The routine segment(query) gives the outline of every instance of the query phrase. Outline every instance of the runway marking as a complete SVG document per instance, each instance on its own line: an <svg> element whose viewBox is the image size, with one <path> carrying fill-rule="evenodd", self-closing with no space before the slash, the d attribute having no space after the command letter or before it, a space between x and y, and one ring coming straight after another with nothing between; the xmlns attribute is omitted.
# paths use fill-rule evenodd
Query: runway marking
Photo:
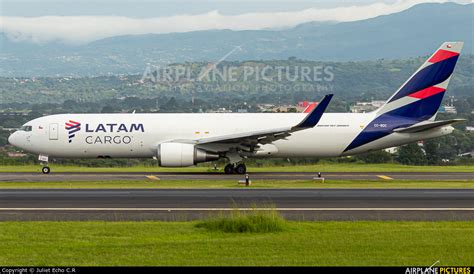
<svg viewBox="0 0 474 274"><path fill-rule="evenodd" d="M388 176L382 175L378 175L376 176L382 179L388 180L392 180L394 179Z"/></svg>
<svg viewBox="0 0 474 274"><path fill-rule="evenodd" d="M152 180L160 180L158 177L151 175L145 177L149 179Z"/></svg>
<svg viewBox="0 0 474 274"><path fill-rule="evenodd" d="M0 211L233 211L237 210L242 211L268 211L272 210L283 211L474 211L474 208L263 208L259 209L251 208L184 208L0 208Z"/></svg>

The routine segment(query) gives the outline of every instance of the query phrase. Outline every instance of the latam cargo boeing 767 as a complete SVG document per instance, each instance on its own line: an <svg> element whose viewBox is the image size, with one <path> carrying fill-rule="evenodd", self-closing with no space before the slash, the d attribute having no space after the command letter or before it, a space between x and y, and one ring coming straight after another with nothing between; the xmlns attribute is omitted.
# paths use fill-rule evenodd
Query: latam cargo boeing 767
<svg viewBox="0 0 474 274"><path fill-rule="evenodd" d="M41 117L28 122L10 136L8 140L13 145L29 152L39 154L39 160L47 163L43 167L43 173L49 173L47 162L50 157L81 158L141 158L156 157L160 166L169 167L183 167L224 158L230 162L225 168L225 173L246 173L244 159L254 157L330 157L356 154L405 144L416 141L450 134L453 130L452 124L463 120L459 119L436 121L435 117L443 98L463 45L463 42L445 42L386 102L381 108L369 113L324 113L332 97L328 95L309 113L220 113L204 114L200 113L152 114L62 114Z"/></svg>

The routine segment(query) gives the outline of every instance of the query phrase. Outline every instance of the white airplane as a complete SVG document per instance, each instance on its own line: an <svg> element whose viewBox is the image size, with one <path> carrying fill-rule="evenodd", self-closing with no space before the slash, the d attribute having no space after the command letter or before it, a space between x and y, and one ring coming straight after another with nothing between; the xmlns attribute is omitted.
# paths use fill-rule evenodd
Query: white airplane
<svg viewBox="0 0 474 274"><path fill-rule="evenodd" d="M235 173L242 174L247 171L243 159L255 157L330 157L356 154L405 144L416 141L450 134L453 130L452 124L463 121L462 119L435 121L435 117L463 46L463 42L445 42L386 102L381 108L369 113L324 113L333 95L326 95L318 105L308 113L262 113L194 114L190 113L164 114L62 114L46 116L29 121L9 137L9 143L28 152L39 154L39 160L45 163L42 169L42 173L49 173L50 169L47 164L49 157L82 158L156 158L161 167L184 167L225 158L229 161L224 170L226 174Z"/></svg>

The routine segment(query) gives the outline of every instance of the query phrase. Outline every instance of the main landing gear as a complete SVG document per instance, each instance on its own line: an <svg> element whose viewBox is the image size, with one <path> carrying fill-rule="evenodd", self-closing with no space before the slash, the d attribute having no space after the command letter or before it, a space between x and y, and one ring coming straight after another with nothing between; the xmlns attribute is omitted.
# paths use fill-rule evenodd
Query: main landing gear
<svg viewBox="0 0 474 274"><path fill-rule="evenodd" d="M224 170L225 174L245 174L246 172L246 168L245 164L241 163L236 165L232 164L229 164L225 166Z"/></svg>

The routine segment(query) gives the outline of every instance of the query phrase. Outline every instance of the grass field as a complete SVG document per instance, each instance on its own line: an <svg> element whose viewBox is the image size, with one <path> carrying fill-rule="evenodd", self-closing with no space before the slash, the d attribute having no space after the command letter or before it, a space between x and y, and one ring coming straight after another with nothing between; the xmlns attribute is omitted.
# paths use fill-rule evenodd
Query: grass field
<svg viewBox="0 0 474 274"><path fill-rule="evenodd" d="M76 181L72 182L68 181L54 182L0 182L0 189L17 188L58 188L65 189L88 188L190 188L244 188L245 186L237 184L237 181L227 180L176 180L164 181L146 180L102 181ZM258 180L252 182L251 188L474 188L474 180L432 181L402 180L382 180L378 181L348 180L327 180L324 184L318 181L306 180L296 180L292 181L274 180Z"/></svg>
<svg viewBox="0 0 474 274"><path fill-rule="evenodd" d="M226 265L332 265L358 266L371 265L429 266L439 260L441 265L471 265L474 260L474 222L289 222L287 231L272 233L234 233L212 232L196 227L196 222L0 222L0 265L30 265L34 266L47 265L103 266L124 265Z"/></svg>
<svg viewBox="0 0 474 274"><path fill-rule="evenodd" d="M280 166L248 167L248 172L474 172L474 166L409 166L397 164L372 164L340 163L322 163L315 165L285 166ZM197 167L177 168L147 167L142 166L130 167L97 168L97 167L61 166L52 164L51 167L52 172L208 172L213 170L208 167L202 166ZM40 165L26 165L24 166L0 166L0 172L41 172Z"/></svg>

